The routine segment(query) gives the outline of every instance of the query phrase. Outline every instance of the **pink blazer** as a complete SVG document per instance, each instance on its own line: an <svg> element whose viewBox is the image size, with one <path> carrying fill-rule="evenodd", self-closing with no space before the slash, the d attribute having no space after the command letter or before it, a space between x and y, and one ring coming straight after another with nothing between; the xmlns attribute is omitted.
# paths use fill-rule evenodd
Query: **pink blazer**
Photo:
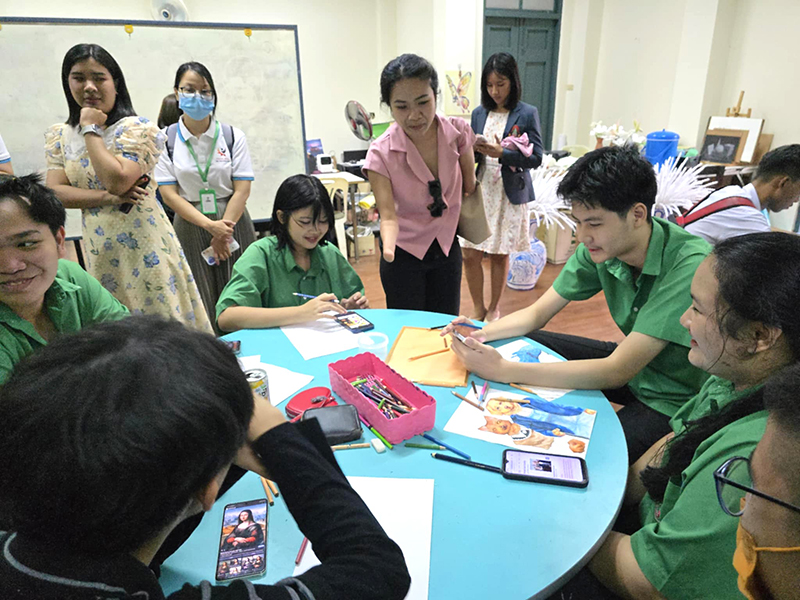
<svg viewBox="0 0 800 600"><path fill-rule="evenodd" d="M444 200L447 206L442 217L432 218L426 206L434 201L428 190L428 182L435 179L416 147L399 125L393 123L385 133L372 143L369 149L363 170L372 170L390 179L399 227L397 246L421 260L435 239L447 256L455 238L463 191L463 179L458 160L462 152L474 144L476 137L469 124L463 119L456 117L442 117L437 115L438 137L438 169Z"/></svg>

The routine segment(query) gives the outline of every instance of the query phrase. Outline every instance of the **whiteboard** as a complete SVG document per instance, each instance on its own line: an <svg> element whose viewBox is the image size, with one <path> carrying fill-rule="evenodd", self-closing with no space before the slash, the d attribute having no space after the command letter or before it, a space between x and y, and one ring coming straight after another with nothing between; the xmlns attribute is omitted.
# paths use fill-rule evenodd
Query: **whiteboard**
<svg viewBox="0 0 800 600"><path fill-rule="evenodd" d="M156 122L163 97L173 90L175 71L185 61L198 61L207 66L214 78L218 94L218 119L241 129L246 135L252 159L255 178L247 205L253 220L269 219L276 190L285 177L306 172L305 138L297 31L296 26L278 25L192 23L169 23L152 21L98 21L75 19L41 19L0 16L0 132L12 157L15 174L45 170L43 134L50 125L66 121L68 110L61 83L61 63L68 49L79 43L96 43L106 49L121 65L136 113ZM80 211L70 211L68 234L80 235ZM131 36L124 30L127 23L134 27ZM245 34L245 28L252 30L249 39Z"/></svg>

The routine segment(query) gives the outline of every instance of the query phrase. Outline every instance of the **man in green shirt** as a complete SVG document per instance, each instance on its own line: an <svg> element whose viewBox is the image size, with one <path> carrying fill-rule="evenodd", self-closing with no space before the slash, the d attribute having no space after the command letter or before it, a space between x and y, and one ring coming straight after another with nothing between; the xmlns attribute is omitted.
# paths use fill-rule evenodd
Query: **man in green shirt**
<svg viewBox="0 0 800 600"><path fill-rule="evenodd" d="M452 348L470 371L488 379L552 387L602 390L610 400L625 405L618 414L626 436L631 464L669 430L669 419L683 403L696 394L708 375L688 362L690 336L678 319L691 303L690 286L695 269L712 249L705 241L664 220L650 217L657 189L653 167L630 148L608 147L588 153L571 167L559 187L559 194L571 202L579 246L549 290L536 303L473 332L466 345L457 342ZM603 290L613 319L627 337L619 344L539 331L572 300L586 300ZM531 333L530 337L564 356L568 362L536 364L505 361L494 348L479 343Z"/></svg>
<svg viewBox="0 0 800 600"><path fill-rule="evenodd" d="M0 177L0 384L4 383L15 365L59 334L73 332L93 323L123 318L129 314L127 309L77 264L61 259L65 252L65 210L54 194L40 183L37 174L18 178L5 176Z"/></svg>

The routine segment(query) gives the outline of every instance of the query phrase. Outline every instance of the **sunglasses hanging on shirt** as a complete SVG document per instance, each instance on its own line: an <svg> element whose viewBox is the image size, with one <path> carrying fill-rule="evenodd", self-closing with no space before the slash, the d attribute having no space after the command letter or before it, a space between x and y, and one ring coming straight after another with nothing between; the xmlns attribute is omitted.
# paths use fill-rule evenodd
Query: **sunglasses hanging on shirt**
<svg viewBox="0 0 800 600"><path fill-rule="evenodd" d="M428 186L429 192L433 199L433 202L428 205L427 207L432 217L437 218L442 216L444 211L447 207L443 199L441 182L437 179L428 182Z"/></svg>

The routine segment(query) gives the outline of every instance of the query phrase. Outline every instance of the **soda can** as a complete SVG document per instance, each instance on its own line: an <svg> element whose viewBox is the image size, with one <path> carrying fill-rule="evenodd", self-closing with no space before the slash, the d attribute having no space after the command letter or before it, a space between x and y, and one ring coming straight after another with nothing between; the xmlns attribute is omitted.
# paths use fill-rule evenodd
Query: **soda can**
<svg viewBox="0 0 800 600"><path fill-rule="evenodd" d="M267 372L263 369L257 369L246 370L245 374L248 382L253 392L261 396L269 401L268 377Z"/></svg>

